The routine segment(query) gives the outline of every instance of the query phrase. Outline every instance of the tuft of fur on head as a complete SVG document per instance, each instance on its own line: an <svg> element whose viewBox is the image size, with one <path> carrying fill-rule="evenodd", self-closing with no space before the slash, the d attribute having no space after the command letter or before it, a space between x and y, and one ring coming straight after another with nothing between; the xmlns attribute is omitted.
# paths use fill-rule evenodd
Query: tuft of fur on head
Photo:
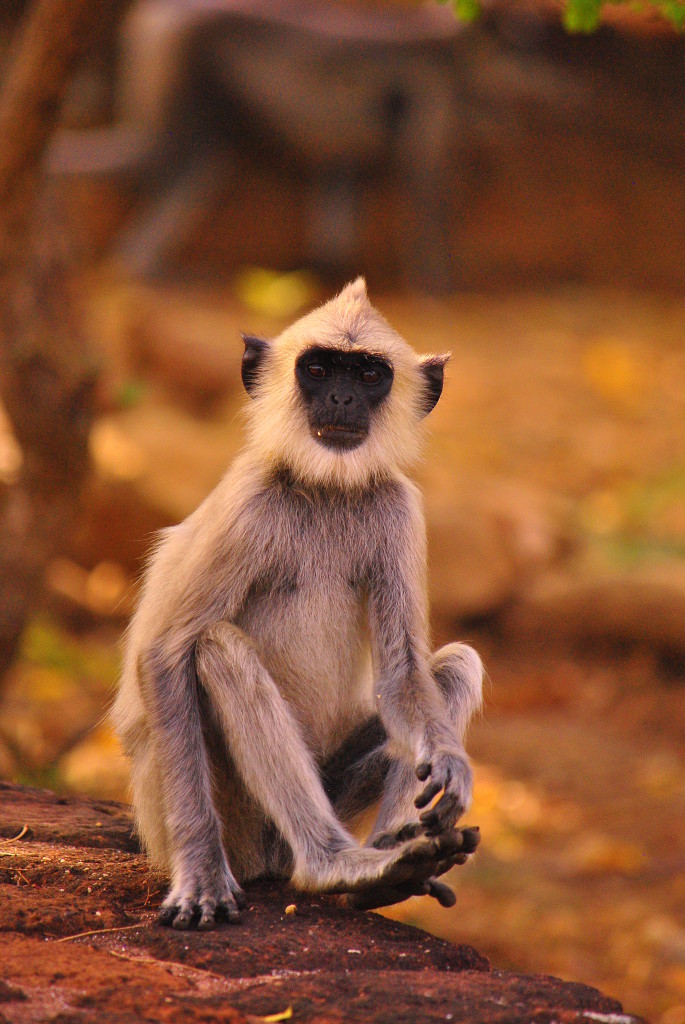
<svg viewBox="0 0 685 1024"><path fill-rule="evenodd" d="M443 366L448 356L420 358L369 302L364 277L358 277L337 295L290 326L270 343L248 411L250 448L262 464L275 468L287 468L295 478L306 484L317 486L333 486L345 489L366 486L404 471L418 459L422 445L427 386L422 366L428 359L438 359ZM341 452L324 448L310 434L306 411L296 383L295 364L298 357L311 346L366 352L387 359L393 367L394 379L390 394L374 413L368 438L356 449Z"/></svg>

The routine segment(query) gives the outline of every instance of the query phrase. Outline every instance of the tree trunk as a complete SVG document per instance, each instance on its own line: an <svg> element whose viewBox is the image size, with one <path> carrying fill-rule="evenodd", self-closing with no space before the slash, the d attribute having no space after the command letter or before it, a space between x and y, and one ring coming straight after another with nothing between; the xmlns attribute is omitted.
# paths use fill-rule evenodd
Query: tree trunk
<svg viewBox="0 0 685 1024"><path fill-rule="evenodd" d="M56 213L55 194L42 187L41 162L71 75L81 55L95 43L122 5L122 0L37 0L17 33L0 93L0 394L24 457L17 479L0 482L0 680L12 660L28 614L39 599L44 568L64 531L69 528L87 464L87 442L95 368L80 330L74 297L73 261L67 231Z"/></svg>

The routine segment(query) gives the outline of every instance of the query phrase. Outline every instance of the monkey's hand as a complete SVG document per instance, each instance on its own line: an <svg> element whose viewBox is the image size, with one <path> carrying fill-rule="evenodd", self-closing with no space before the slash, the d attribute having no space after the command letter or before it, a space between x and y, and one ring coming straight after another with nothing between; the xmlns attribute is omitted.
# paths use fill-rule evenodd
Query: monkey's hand
<svg viewBox="0 0 685 1024"><path fill-rule="evenodd" d="M456 897L452 889L443 882L438 881L438 877L454 866L464 864L477 847L480 840L480 833L478 827L469 827L456 830L459 852L453 853L438 864L434 876L421 880L410 880L404 883L393 885L380 885L364 893L349 894L344 898L346 905L353 909L370 910L399 903L413 896L429 895L438 901L442 906L449 908L455 904ZM400 844L403 840L398 838L395 843ZM383 843L381 848L387 848L387 844ZM400 830L398 836L405 830ZM380 841L385 837L378 837Z"/></svg>
<svg viewBox="0 0 685 1024"><path fill-rule="evenodd" d="M246 898L224 859L223 864L196 866L182 873L180 880L174 885L162 904L158 917L160 923L182 931L197 925L198 930L211 930L222 920L237 924L240 917L240 910L246 905Z"/></svg>
<svg viewBox="0 0 685 1024"><path fill-rule="evenodd" d="M429 781L413 802L418 809L426 807L442 790L442 795L433 806L421 814L419 820L427 835L436 835L452 828L470 804L472 789L472 770L466 755L462 752L446 749L437 749L428 760L423 760L416 766L416 775L421 782Z"/></svg>

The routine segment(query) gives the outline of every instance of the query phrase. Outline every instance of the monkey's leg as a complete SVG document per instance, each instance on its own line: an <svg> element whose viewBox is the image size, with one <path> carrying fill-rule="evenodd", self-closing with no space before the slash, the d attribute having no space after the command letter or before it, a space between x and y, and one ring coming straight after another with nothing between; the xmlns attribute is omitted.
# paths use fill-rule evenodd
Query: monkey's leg
<svg viewBox="0 0 685 1024"><path fill-rule="evenodd" d="M413 766L394 758L388 772L378 817L368 841L373 845L383 847L423 833L436 834L451 828L470 801L470 777L463 780L461 797L446 794L436 805L419 816L417 812L417 775ZM436 652L431 660L431 671L445 700L447 715L455 730L458 740L462 744L471 716L481 707L483 667L479 657L470 646L460 643L451 643ZM437 795L438 789L431 795Z"/></svg>
<svg viewBox="0 0 685 1024"><path fill-rule="evenodd" d="M288 842L293 852L293 882L301 888L332 892L368 891L378 885L422 880L435 874L440 864L457 856L459 844L453 835L423 836L388 850L359 847L334 814L321 782L317 768L288 704L262 664L253 643L241 630L226 622L216 622L201 635L196 648L197 675L207 695L238 774L250 794Z"/></svg>
<svg viewBox="0 0 685 1024"><path fill-rule="evenodd" d="M200 930L213 928L216 918L223 916L236 922L245 900L241 889L231 871L222 845L221 824L212 800L210 770L193 667L188 655L175 665L167 663L161 654L154 652L139 660L139 676L150 728L148 757L137 756L134 767L134 785L138 784L138 822L143 825L161 820L149 805L150 800L157 798L161 801L165 835L156 840L156 849L163 854L171 869L171 888L160 910L160 922L185 930L196 918ZM151 790L140 776L146 765L153 767L156 787ZM144 836L149 845L151 837L144 831Z"/></svg>
<svg viewBox="0 0 685 1024"><path fill-rule="evenodd" d="M357 815L376 804L382 797L388 773L393 760L387 751L387 733L378 715L372 715L353 730L321 767L320 772L325 792L338 818L346 824L354 820Z"/></svg>

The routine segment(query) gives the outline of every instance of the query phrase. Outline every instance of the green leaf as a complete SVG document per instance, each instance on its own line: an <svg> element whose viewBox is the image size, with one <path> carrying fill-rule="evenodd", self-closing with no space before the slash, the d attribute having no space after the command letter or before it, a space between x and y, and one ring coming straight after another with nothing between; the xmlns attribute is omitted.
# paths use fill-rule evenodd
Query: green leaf
<svg viewBox="0 0 685 1024"><path fill-rule="evenodd" d="M470 23L476 20L480 17L482 10L480 0L452 0L456 16L460 20L464 22Z"/></svg>
<svg viewBox="0 0 685 1024"><path fill-rule="evenodd" d="M659 9L664 17L671 22L678 31L685 31L685 4L680 0L668 0L658 4Z"/></svg>
<svg viewBox="0 0 685 1024"><path fill-rule="evenodd" d="M568 0L563 14L564 25L568 32L588 34L595 31L599 23L602 4L602 0Z"/></svg>

